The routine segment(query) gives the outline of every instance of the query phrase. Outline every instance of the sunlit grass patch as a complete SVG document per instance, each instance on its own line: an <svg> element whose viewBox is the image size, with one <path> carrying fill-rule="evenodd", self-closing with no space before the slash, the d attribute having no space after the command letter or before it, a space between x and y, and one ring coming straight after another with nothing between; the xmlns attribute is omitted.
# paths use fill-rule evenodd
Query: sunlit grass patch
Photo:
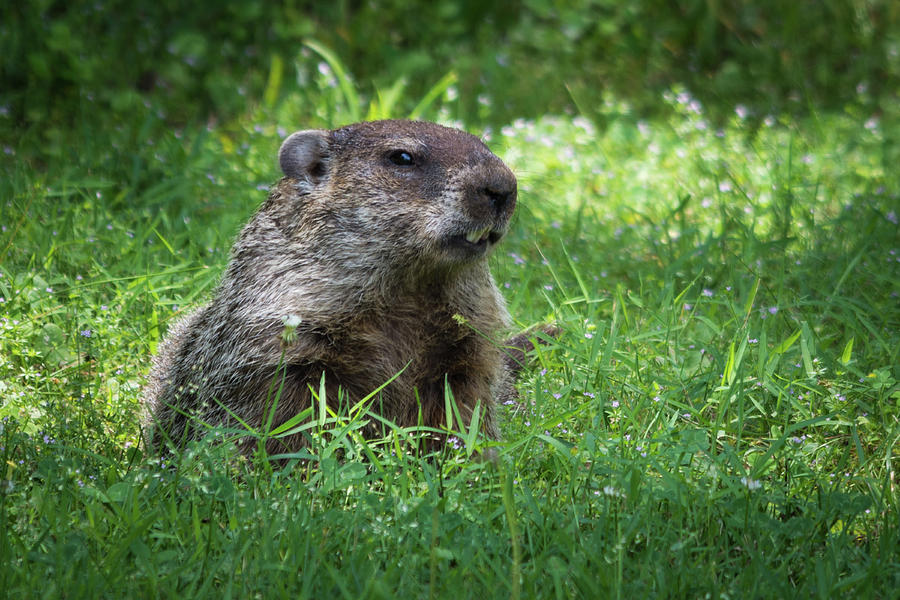
<svg viewBox="0 0 900 600"><path fill-rule="evenodd" d="M129 595L408 596L664 596L761 597L887 595L899 585L897 483L900 245L898 239L897 115L820 114L807 121L751 118L737 106L730 121L713 125L695 99L679 90L666 97L677 116L667 121L641 121L621 102L609 102L600 125L577 116L518 121L490 135L490 144L515 168L521 185L514 227L492 258L492 268L519 328L553 321L562 334L536 350L514 400L499 408L504 439L495 445L458 429L440 451L421 450L409 433L386 427L378 440L358 435L356 416L326 414L307 430L311 443L304 456L239 458L231 444L210 440L174 454L158 454L140 445L140 389L151 352L173 319L209 296L226 261L232 239L277 175L274 156L280 137L305 123L282 123L272 115L293 115L292 107L273 107L216 128L169 129L159 118L94 132L81 154L55 163L51 172L28 164L9 169L0 210L0 518L0 587L14 594ZM497 460L475 458L489 447Z"/></svg>

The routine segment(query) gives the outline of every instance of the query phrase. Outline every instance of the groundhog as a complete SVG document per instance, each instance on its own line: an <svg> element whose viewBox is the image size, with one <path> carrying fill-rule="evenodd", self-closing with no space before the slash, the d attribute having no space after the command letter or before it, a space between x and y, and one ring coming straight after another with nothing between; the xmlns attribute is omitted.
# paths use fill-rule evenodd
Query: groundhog
<svg viewBox="0 0 900 600"><path fill-rule="evenodd" d="M465 427L477 405L481 407L481 430L488 438L499 438L494 404L514 395L513 375L530 345L526 336L500 341L510 322L506 306L489 271L487 257L507 231L517 200L516 176L477 136L428 122L390 120L354 124L339 129L298 131L286 139L277 154L284 176L239 235L225 273L211 301L174 324L155 357L145 397L155 446L203 437L210 425L235 425L239 419L254 429L263 427L276 398L272 429L311 406L323 380L329 407L353 405L390 380L372 399L369 410L400 426L446 427L445 392L450 389ZM303 433L267 442L269 453L295 452L309 443ZM241 450L251 454L257 442L249 440Z"/></svg>

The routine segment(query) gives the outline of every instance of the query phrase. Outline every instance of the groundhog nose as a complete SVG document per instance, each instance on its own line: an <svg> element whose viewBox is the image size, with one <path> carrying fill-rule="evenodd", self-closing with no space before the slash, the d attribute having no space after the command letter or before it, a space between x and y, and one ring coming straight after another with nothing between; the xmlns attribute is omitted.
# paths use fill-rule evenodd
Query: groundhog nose
<svg viewBox="0 0 900 600"><path fill-rule="evenodd" d="M515 203L517 187L515 178L505 169L492 173L483 181L483 185L480 191L480 195L488 201L492 210L497 214L502 214L512 209Z"/></svg>
<svg viewBox="0 0 900 600"><path fill-rule="evenodd" d="M515 200L515 188L510 189L508 188L500 189L492 187L485 187L482 191L483 196L489 200L492 209L497 213L501 213L507 210L508 206Z"/></svg>

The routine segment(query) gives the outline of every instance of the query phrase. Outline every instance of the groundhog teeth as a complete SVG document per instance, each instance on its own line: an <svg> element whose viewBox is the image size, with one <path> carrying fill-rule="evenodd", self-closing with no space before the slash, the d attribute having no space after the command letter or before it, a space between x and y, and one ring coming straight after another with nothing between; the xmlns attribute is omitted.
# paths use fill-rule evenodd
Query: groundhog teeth
<svg viewBox="0 0 900 600"><path fill-rule="evenodd" d="M471 243L477 243L483 239L481 238L486 238L491 228L484 228L484 229L476 231L471 232L465 236L466 240Z"/></svg>

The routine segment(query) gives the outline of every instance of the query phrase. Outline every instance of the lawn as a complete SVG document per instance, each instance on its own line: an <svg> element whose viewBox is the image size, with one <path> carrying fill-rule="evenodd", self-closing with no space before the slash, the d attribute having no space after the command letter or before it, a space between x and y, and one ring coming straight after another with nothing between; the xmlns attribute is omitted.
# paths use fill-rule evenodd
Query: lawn
<svg viewBox="0 0 900 600"><path fill-rule="evenodd" d="M531 597L890 598L900 589L900 506L896 470L900 437L900 111L867 112L858 105L796 117L762 114L739 104L715 119L692 94L676 86L655 100L666 109L644 119L623 99L604 93L589 113L514 120L502 127L474 129L518 174L519 204L512 230L490 260L518 329L552 321L562 330L556 341L538 349L519 386L519 400L499 408L503 441L489 443L470 431L455 432L459 441L435 454L417 451L404 430L367 442L355 434L361 415L335 415L318 421L308 460L284 463L236 458L227 444L197 443L181 454L159 456L140 442L140 399L151 356L172 319L209 297L227 260L230 243L277 177L277 145L293 129L338 125L369 116L405 116L386 93L367 105L332 63L316 92L290 93L216 124L173 125L149 102L124 119L98 125L86 98L68 131L26 129L4 144L0 185L0 522L0 587L9 598L62 597ZM457 94L452 77L439 82L416 114L451 124ZM472 458L487 445L497 449L496 462Z"/></svg>

